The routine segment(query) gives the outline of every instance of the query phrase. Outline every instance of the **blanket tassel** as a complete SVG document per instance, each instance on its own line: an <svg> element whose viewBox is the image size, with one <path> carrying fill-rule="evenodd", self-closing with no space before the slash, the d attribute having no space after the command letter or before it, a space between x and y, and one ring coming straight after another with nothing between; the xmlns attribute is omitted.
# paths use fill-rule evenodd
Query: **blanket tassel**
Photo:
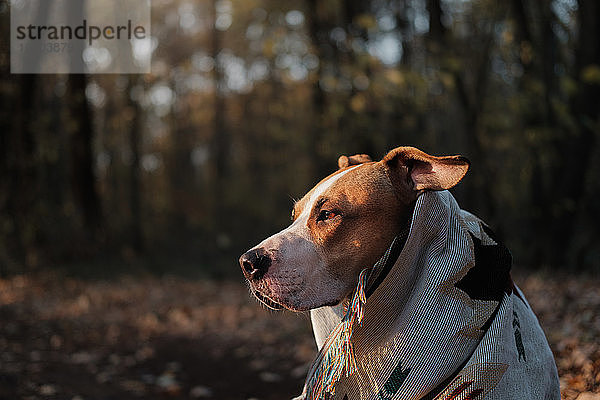
<svg viewBox="0 0 600 400"><path fill-rule="evenodd" d="M344 376L351 376L357 369L353 345L351 341L351 337L356 323L361 324L364 313L364 306L366 302L365 288L368 276L369 269L365 269L359 274L358 284L342 322L333 330L328 338L321 354L317 360L318 364L314 369L307 383L307 400L325 400L326 393L335 394L335 384Z"/></svg>

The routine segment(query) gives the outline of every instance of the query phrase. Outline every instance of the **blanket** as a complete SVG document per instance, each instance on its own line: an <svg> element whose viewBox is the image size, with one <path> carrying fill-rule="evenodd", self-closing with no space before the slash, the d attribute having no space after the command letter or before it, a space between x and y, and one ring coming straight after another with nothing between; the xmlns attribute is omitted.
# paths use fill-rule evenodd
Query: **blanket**
<svg viewBox="0 0 600 400"><path fill-rule="evenodd" d="M310 400L471 400L560 399L558 377L554 359L539 323L522 293L510 277L511 255L486 224L473 215L461 209L449 191L423 192L417 200L407 232L396 237L385 254L373 267L364 270L353 298L335 307L323 307L310 311L319 353L307 376L304 397Z"/></svg>

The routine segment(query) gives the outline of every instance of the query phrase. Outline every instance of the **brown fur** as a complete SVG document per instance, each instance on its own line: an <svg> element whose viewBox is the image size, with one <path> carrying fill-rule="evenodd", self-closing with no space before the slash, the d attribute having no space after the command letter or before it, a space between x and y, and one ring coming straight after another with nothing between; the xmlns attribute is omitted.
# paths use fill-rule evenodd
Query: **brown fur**
<svg viewBox="0 0 600 400"><path fill-rule="evenodd" d="M251 271L244 270L253 289L270 300L293 310L304 310L337 303L347 297L355 286L358 275L363 268L371 266L378 260L395 237L406 223L420 191L448 189L460 181L469 168L468 160L460 156L434 157L412 147L400 147L390 151L380 162L372 162L367 155L343 156L338 160L340 169L323 180L294 205L292 216L294 222L289 228L265 240L240 258L241 269L248 266L246 255L259 249L270 254L272 264L260 279L251 279Z"/></svg>
<svg viewBox="0 0 600 400"><path fill-rule="evenodd" d="M359 167L333 184L322 197L322 201L317 200L309 219L309 229L313 240L329 268L329 272L335 277L340 279L346 275L357 276L360 270L375 263L400 229L406 218L407 204L400 204L394 193L394 189L384 172L384 166L380 163L370 162ZM317 217L322 209L333 210L338 215L330 221L317 221ZM349 293L355 284L351 283L347 288Z"/></svg>

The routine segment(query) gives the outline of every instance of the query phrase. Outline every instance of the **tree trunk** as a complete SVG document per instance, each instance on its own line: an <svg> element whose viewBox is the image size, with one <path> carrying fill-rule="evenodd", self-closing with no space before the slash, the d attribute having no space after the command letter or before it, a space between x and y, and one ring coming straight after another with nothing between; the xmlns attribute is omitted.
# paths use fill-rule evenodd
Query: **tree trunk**
<svg viewBox="0 0 600 400"><path fill-rule="evenodd" d="M93 131L92 112L85 94L88 82L86 74L70 74L67 83L66 101L68 110L64 123L67 128L69 137L71 170L71 188L74 200L81 213L84 228L88 238L93 241L97 239L101 223L101 208L99 196L96 187L96 181L94 173ZM82 0L69 10L69 20L75 20L84 16L86 0ZM83 50L81 41L76 41L74 54L81 54ZM79 60L71 59L71 68L78 64Z"/></svg>
<svg viewBox="0 0 600 400"><path fill-rule="evenodd" d="M40 235L35 206L39 199L39 181L36 152L38 151L33 122L37 120L38 105L40 94L40 76L31 74L16 76L17 84L14 88L16 101L8 104L8 109L12 109L10 130L3 134L3 150L5 154L4 161L6 181L3 185L7 194L5 209L10 222L6 225L13 227L7 239L7 250L12 259L18 263L28 265L37 250ZM42 22L46 20L50 6L49 2L40 2L35 20ZM35 49L30 44L24 48L26 60L34 59Z"/></svg>
<svg viewBox="0 0 600 400"><path fill-rule="evenodd" d="M212 39L212 56L215 62L214 75L215 92L214 93L214 108L213 131L213 150L215 165L215 177L219 183L227 177L229 168L229 152L230 142L226 124L225 116L224 75L223 66L219 61L219 53L221 50L221 33L214 27Z"/></svg>
<svg viewBox="0 0 600 400"><path fill-rule="evenodd" d="M75 200L81 211L84 226L91 239L95 239L101 226L101 211L99 195L96 189L96 179L94 173L93 128L91 111L85 95L87 84L87 77L83 74L74 74L69 77L67 95L69 110L69 116L72 120L65 126L72 126L70 133L71 177L71 184Z"/></svg>
<svg viewBox="0 0 600 400"><path fill-rule="evenodd" d="M453 74L459 102L462 106L465 125L466 142L468 147L468 154L472 164L472 186L467 194L466 200L469 207L476 209L487 220L494 225L495 207L491 183L495 180L493 169L489 167L485 148L482 143L480 124L480 120L484 105L488 85L490 65L490 56L494 41L493 21L489 23L490 32L486 32L480 58L475 60L474 77L471 84L467 83L463 71L454 71Z"/></svg>
<svg viewBox="0 0 600 400"><path fill-rule="evenodd" d="M7 249L10 258L20 264L27 264L28 255L36 245L38 233L36 228L33 238L25 233L32 230L30 225L34 223L33 207L37 196L35 189L37 185L37 178L35 160L36 147L33 130L31 124L35 116L34 100L39 94L37 87L38 79L36 75L23 75L19 77L18 94L17 94L11 134L7 136L6 170L8 179L5 185L8 195L6 201L6 210L12 230L7 239Z"/></svg>
<svg viewBox="0 0 600 400"><path fill-rule="evenodd" d="M143 232L142 225L142 197L141 170L140 166L142 139L142 110L137 100L131 98L131 93L135 86L136 78L130 75L127 94L129 106L133 114L129 134L129 142L132 158L130 168L130 200L131 222L131 244L134 251L139 254L144 250Z"/></svg>
<svg viewBox="0 0 600 400"><path fill-rule="evenodd" d="M564 226L565 230L557 231L561 238L569 238L568 251L573 257L566 262L574 269L582 269L582 259L589 258L585 252L587 247L600 246L598 239L599 231L596 221L590 223L589 217L581 216L577 218L577 213L587 213L598 209L595 193L588 193L587 186L591 176L597 177L597 172L592 169L592 157L597 146L600 133L600 87L598 83L586 79L586 71L600 68L600 27L597 23L600 19L600 3L595 0L578 0L579 33L575 56L575 78L578 82L579 89L571 101L571 110L577 125L577 131L566 139L560 153L565 155L565 159L560 170L562 173L557 181L561 183L565 212L558 229ZM590 243L576 243L578 229L590 230L584 235ZM578 220L585 222L583 227L578 226ZM595 268L600 265L596 257L591 257L596 259Z"/></svg>
<svg viewBox="0 0 600 400"><path fill-rule="evenodd" d="M443 11L441 5L441 0L427 0L427 10L429 14L429 39L435 43L442 44L446 34L446 29L442 22Z"/></svg>
<svg viewBox="0 0 600 400"><path fill-rule="evenodd" d="M211 55L214 61L214 87L213 110L214 114L213 121L213 133L211 145L211 152L213 164L213 172L212 176L214 188L212 195L212 227L218 234L227 231L227 224L228 220L222 217L226 214L227 202L227 196L226 187L230 169L230 139L226 121L226 108L224 72L223 67L219 59L219 54L222 49L222 39L221 34L216 25L217 15L217 4L218 0L213 0L213 27L211 49Z"/></svg>
<svg viewBox="0 0 600 400"><path fill-rule="evenodd" d="M311 157L312 175L314 181L316 181L326 174L328 169L321 156L321 138L324 134L325 116L327 111L326 96L321 85L321 81L323 77L323 63L327 61L326 53L327 47L329 28L320 16L319 6L320 2L317 0L308 0L308 19L309 33L313 47L314 54L319 58L319 64L315 81L313 85L312 96L312 102L315 118L308 140L308 151Z"/></svg>

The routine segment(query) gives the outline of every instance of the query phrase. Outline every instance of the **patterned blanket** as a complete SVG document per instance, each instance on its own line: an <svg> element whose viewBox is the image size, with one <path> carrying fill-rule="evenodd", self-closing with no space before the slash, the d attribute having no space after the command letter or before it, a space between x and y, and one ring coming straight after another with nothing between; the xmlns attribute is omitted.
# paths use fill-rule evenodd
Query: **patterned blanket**
<svg viewBox="0 0 600 400"><path fill-rule="evenodd" d="M364 305L356 294L352 301L333 307L324 307L310 311L314 333L320 351L307 377L304 398L312 400L328 399L343 400L471 400L560 399L557 371L553 357L538 321L520 290L514 285L510 277L511 257L509 252L481 220L460 208L449 191L423 193L417 200L408 232L397 237L377 264L368 270L363 278ZM336 369L341 373L332 377Z"/></svg>

